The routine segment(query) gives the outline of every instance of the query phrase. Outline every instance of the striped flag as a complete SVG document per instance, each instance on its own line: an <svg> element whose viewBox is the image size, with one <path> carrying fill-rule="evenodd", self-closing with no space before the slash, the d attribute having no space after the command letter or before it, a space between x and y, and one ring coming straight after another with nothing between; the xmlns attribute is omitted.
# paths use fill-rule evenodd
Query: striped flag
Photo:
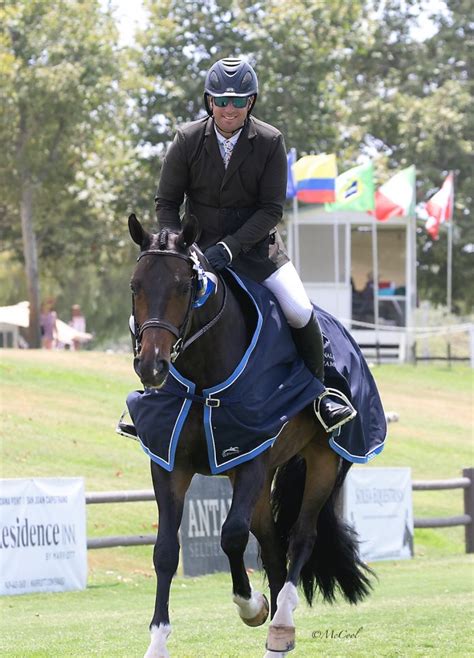
<svg viewBox="0 0 474 658"><path fill-rule="evenodd" d="M416 170L414 165L402 170L393 176L375 192L375 215L378 221L385 221L392 217L402 217L410 215L414 212L415 198L415 186Z"/></svg>
<svg viewBox="0 0 474 658"><path fill-rule="evenodd" d="M337 174L336 156L333 154L322 154L305 156L298 160L293 166L293 174L296 184L296 195L299 200L306 203L330 203L336 200L335 186Z"/></svg>
<svg viewBox="0 0 474 658"><path fill-rule="evenodd" d="M453 181L453 173L451 172L444 181L442 186L438 192L433 195L429 201L425 204L425 208L428 215L428 219L425 227L432 239L438 239L440 223L441 224L452 219L453 209L454 190Z"/></svg>

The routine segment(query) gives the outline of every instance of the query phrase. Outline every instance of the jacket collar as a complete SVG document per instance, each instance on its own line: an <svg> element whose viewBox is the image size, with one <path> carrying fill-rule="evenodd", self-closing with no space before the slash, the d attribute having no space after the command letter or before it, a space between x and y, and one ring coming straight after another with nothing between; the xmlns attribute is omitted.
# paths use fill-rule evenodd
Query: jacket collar
<svg viewBox="0 0 474 658"><path fill-rule="evenodd" d="M214 128L213 120L210 116L206 124L205 133L206 138L205 143L206 150L217 166L223 175L221 189L253 150L252 140L256 137L257 133L255 124L251 116L249 117L244 126L241 134L235 146L227 170L224 166Z"/></svg>

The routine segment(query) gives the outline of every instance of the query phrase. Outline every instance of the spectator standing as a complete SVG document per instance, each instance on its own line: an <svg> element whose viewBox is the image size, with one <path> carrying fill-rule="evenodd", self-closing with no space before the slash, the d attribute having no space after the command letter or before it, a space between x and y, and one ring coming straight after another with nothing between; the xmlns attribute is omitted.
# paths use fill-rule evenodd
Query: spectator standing
<svg viewBox="0 0 474 658"><path fill-rule="evenodd" d="M86 321L79 304L74 304L71 308L71 319L69 325L79 332L86 333ZM73 350L81 350L81 341L77 339L73 339Z"/></svg>
<svg viewBox="0 0 474 658"><path fill-rule="evenodd" d="M48 299L42 306L40 316L40 321L42 340L42 347L45 349L52 349L56 347L57 339L57 314L54 307L55 303L53 299Z"/></svg>

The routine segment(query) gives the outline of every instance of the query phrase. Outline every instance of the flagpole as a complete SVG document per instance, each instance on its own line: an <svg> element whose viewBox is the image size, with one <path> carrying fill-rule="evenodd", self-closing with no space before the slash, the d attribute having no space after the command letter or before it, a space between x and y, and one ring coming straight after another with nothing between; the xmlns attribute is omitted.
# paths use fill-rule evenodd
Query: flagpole
<svg viewBox="0 0 474 658"><path fill-rule="evenodd" d="M417 291L416 260L417 262L416 247L416 219L414 201L407 214L406 257L406 282L405 305L406 347L407 360L412 361L414 357L415 329L415 316L414 312L416 305Z"/></svg>
<svg viewBox="0 0 474 658"><path fill-rule="evenodd" d="M452 310L452 262L453 240L454 203L453 206L450 218L446 218L446 205L444 211L445 215L444 220L448 221L447 246L447 309L450 314ZM453 176L452 198L454 198L454 176L453 172L450 172Z"/></svg>
<svg viewBox="0 0 474 658"><path fill-rule="evenodd" d="M299 238L299 226L298 201L296 195L292 198L293 206L293 236L292 240L293 246L293 260L296 268L299 273L300 269L300 261Z"/></svg>
<svg viewBox="0 0 474 658"><path fill-rule="evenodd" d="M333 228L334 256L334 270L336 289L335 287L336 307L336 316L339 316L340 312L339 305L339 282L340 278L339 255L339 227L338 212L336 212L334 216Z"/></svg>
<svg viewBox="0 0 474 658"><path fill-rule="evenodd" d="M448 240L447 249L447 307L448 313L451 313L452 307L452 254L453 244L452 231L453 229L451 220L448 225L448 231L447 236Z"/></svg>
<svg viewBox="0 0 474 658"><path fill-rule="evenodd" d="M372 216L372 264L373 286L374 321L375 329L375 341L377 345L379 341L379 283L378 260L378 247L377 224L377 220L375 212Z"/></svg>

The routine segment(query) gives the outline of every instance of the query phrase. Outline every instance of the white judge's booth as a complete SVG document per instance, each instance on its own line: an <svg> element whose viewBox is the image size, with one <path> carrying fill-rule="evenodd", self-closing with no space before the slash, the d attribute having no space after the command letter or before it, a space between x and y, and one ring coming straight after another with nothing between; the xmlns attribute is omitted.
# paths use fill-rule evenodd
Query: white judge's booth
<svg viewBox="0 0 474 658"><path fill-rule="evenodd" d="M307 292L312 301L334 315L348 328L367 356L380 356L381 360L405 360L410 357L410 340L416 297L415 219L410 217L392 218L385 222L376 221L369 213L348 211L327 212L318 206L301 206L286 213L287 227L286 241L290 255L301 277ZM378 280L378 289L373 285Z"/></svg>

